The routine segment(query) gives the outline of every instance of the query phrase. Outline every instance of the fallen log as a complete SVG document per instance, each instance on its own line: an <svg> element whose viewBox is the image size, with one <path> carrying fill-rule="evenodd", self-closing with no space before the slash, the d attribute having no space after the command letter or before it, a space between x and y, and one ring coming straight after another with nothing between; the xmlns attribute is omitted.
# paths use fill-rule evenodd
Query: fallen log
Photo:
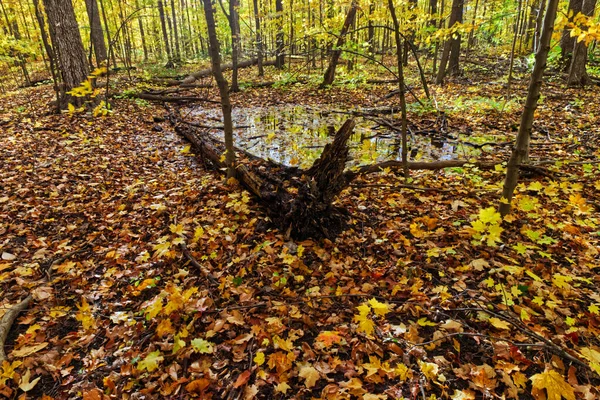
<svg viewBox="0 0 600 400"><path fill-rule="evenodd" d="M213 75L211 67L198 71L189 75L181 81L181 84L186 85L192 84L195 80ZM244 68L259 64L257 58L252 59L246 60L238 62L238 68ZM221 64L221 70L223 71L228 70L233 68L233 63ZM262 65L275 65L275 61L264 61Z"/></svg>
<svg viewBox="0 0 600 400"><path fill-rule="evenodd" d="M131 96L134 97L146 100L155 101L165 102L180 103L201 102L205 102L219 104L221 103L219 101L203 98L192 96L174 96L160 95L145 93L140 93Z"/></svg>
<svg viewBox="0 0 600 400"><path fill-rule="evenodd" d="M348 176L344 174L345 165L348 158L347 142L353 131L355 122L351 119L346 121L336 134L334 141L326 146L323 152L310 169L302 170L265 161L256 157L248 157L248 153L242 153L243 157L238 157L238 164L236 170L236 179L258 199L274 225L287 236L300 240L308 238L335 238L346 226L349 215L343 208L331 205L333 201L349 183ZM184 121L173 110L169 110L168 118L178 133L185 136L205 162L218 169L226 168L220 156L226 151L223 144L207 135L196 135L195 128Z"/></svg>

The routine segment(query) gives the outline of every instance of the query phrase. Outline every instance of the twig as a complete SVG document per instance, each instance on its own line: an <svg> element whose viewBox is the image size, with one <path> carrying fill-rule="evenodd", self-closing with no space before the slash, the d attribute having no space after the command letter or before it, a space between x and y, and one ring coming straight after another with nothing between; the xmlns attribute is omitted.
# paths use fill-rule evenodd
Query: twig
<svg viewBox="0 0 600 400"><path fill-rule="evenodd" d="M198 269L201 273L209 279L211 283L215 284L219 284L218 283L214 277L208 269L200 264L192 255L185 244L186 243L181 243L180 246L184 255L192 265Z"/></svg>

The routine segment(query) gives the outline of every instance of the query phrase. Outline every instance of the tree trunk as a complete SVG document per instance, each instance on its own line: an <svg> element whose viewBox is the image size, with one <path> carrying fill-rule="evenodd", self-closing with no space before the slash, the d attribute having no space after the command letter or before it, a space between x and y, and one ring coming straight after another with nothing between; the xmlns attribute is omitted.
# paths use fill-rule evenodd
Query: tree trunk
<svg viewBox="0 0 600 400"><path fill-rule="evenodd" d="M587 58L588 55L587 46L584 41L576 42L574 49L569 72L568 83L569 86L585 86L591 82L586 70ZM597 0L584 0L581 12L588 17L593 17Z"/></svg>
<svg viewBox="0 0 600 400"><path fill-rule="evenodd" d="M180 47L178 27L176 15L175 4L174 0L171 0L171 4L172 24L173 24L172 29L174 38L175 48L174 58L174 62L178 64L181 60L181 52Z"/></svg>
<svg viewBox="0 0 600 400"><path fill-rule="evenodd" d="M238 61L240 53L240 36L239 17L238 10L239 4L239 0L229 0L229 23L231 32L232 40L232 81L230 89L231 92L239 92L238 77Z"/></svg>
<svg viewBox="0 0 600 400"><path fill-rule="evenodd" d="M570 36L571 30L568 26L565 26L562 33L561 42L561 63L565 71L570 66L571 62L572 55L575 47L575 38ZM582 11L584 0L570 0L568 10L569 22L572 22L575 16Z"/></svg>
<svg viewBox="0 0 600 400"><path fill-rule="evenodd" d="M448 66L448 62L452 53L453 58L450 62L450 71L457 74L459 66L458 61L460 50L460 34L457 38L448 38L444 45L442 54L436 79L436 84L442 84L446 75ZM453 0L451 13L448 27L451 28L458 22L462 22L463 6L465 0Z"/></svg>
<svg viewBox="0 0 600 400"><path fill-rule="evenodd" d="M543 81L543 76L546 66L547 58L550 48L550 44L557 12L557 8L559 0L548 0L547 9L542 29L539 49L535 57L535 63L529 83L528 93L521 118L520 125L515 144L510 158L508 162L506 176L503 188L502 199L499 207L499 211L502 216L507 215L510 211L513 194L519 178L519 169L522 163L529 163L529 147L534 116L538 101L540 96L540 92Z"/></svg>
<svg viewBox="0 0 600 400"><path fill-rule="evenodd" d="M351 4L342 28L338 37L338 39L335 47L332 51L330 62L328 67L324 75L323 81L320 85L322 88L332 84L334 80L337 65L342 52L342 49L341 49L345 42L345 37L348 31L354 20L358 6L356 1L353 0Z"/></svg>
<svg viewBox="0 0 600 400"><path fill-rule="evenodd" d="M161 25L163 38L167 55L167 66L172 67L173 65L173 59L171 51L171 48L169 44L169 39L167 29L163 4L162 0L158 0L158 8Z"/></svg>
<svg viewBox="0 0 600 400"><path fill-rule="evenodd" d="M261 30L260 13L258 5L258 0L253 0L254 13L255 25L256 33L255 34L257 50L258 68L258 73L259 77L264 77L263 56L263 46Z"/></svg>
<svg viewBox="0 0 600 400"><path fill-rule="evenodd" d="M89 70L84 49L71 0L44 0L44 4L48 20L50 31L50 35L57 58L60 74L62 78L63 87L61 87L59 104L61 109L65 109L69 103L73 101L79 103L78 98L73 98L66 93L86 80Z"/></svg>
<svg viewBox="0 0 600 400"><path fill-rule="evenodd" d="M224 134L226 151L225 154L225 164L227 168L227 177L231 178L236 175L235 162L235 154L233 146L232 106L229 97L229 91L228 84L221 70L220 47L217 37L213 6L211 0L203 0L205 15L207 26L209 42L209 51L211 59L212 72L214 76L219 89L223 116Z"/></svg>
<svg viewBox="0 0 600 400"><path fill-rule="evenodd" d="M543 17L545 13L546 1L544 0L540 0L540 3L538 11L536 18L536 24L535 31L533 48L535 53L537 53L539 49L539 44L540 42L542 25L543 21Z"/></svg>
<svg viewBox="0 0 600 400"><path fill-rule="evenodd" d="M282 0L275 0L276 10L276 30L277 28L276 37L276 69L283 69L285 64L284 42L283 19L283 4Z"/></svg>
<svg viewBox="0 0 600 400"><path fill-rule="evenodd" d="M48 37L45 26L45 21L39 5L39 0L33 0L33 3L35 11L35 15L39 25L41 37L46 53L48 57L50 66L50 70L54 84L54 88L57 100L57 104L61 103L60 102L59 79L59 72L57 66L56 55L53 50Z"/></svg>
<svg viewBox="0 0 600 400"><path fill-rule="evenodd" d="M457 32L451 41L451 49L449 61L449 66L448 66L450 75L455 76L459 75L460 72L459 63L461 44L461 35ZM455 23L462 23L463 21L464 0L458 0L456 6L454 3L452 13L456 13Z"/></svg>
<svg viewBox="0 0 600 400"><path fill-rule="evenodd" d="M148 50L146 42L144 27L142 18L139 15L137 19L138 21L138 26L139 28L142 45L143 53L143 61L146 62L148 61ZM135 5L136 9L140 9L139 2L139 0L135 0Z"/></svg>
<svg viewBox="0 0 600 400"><path fill-rule="evenodd" d="M99 10L97 0L85 0L87 13L90 23L91 31L90 35L92 44L94 51L97 66L107 59L107 51L104 39L104 36L100 20Z"/></svg>
<svg viewBox="0 0 600 400"><path fill-rule="evenodd" d="M406 109L405 88L403 66L403 58L401 53L402 45L400 34L400 27L394 5L393 0L388 0L388 6L393 20L395 37L397 50L397 55L398 78L400 101L402 119L401 132L402 148L401 153L405 179L409 179L407 143L407 116ZM408 40L404 41L408 44ZM409 49L405 49L406 52Z"/></svg>

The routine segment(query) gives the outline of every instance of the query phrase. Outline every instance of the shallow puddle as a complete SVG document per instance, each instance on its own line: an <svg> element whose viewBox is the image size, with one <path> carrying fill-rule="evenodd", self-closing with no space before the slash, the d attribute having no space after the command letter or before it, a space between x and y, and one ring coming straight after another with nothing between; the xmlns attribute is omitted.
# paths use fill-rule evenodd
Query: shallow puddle
<svg viewBox="0 0 600 400"><path fill-rule="evenodd" d="M326 144L331 142L337 130L351 116L348 112L323 109L315 109L303 106L278 106L274 107L255 107L237 108L233 109L234 139L235 145L257 156L290 166L309 167L318 158ZM349 142L351 160L348 166L369 164L389 160L400 160L400 134L390 129L380 127L374 122L361 117L355 117L356 126ZM446 142L420 135L414 135L408 138L409 146L410 160L421 160L425 161L457 159L456 146ZM189 115L201 124L216 127L221 125L221 110L194 109ZM222 138L222 129L208 129L215 137Z"/></svg>

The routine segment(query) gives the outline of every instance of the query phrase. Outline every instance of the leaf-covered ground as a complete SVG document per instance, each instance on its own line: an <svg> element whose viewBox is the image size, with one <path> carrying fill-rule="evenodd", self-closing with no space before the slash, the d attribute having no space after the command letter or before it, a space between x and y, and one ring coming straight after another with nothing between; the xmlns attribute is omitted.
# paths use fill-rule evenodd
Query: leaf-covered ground
<svg viewBox="0 0 600 400"><path fill-rule="evenodd" d="M25 89L5 96L1 105L0 172L0 315L31 293L35 299L12 327L5 349L9 358L0 368L0 396L54 399L188 398L459 399L502 398L597 399L600 395L600 277L600 219L598 90L566 90L557 82L546 85L535 125L531 161L548 160L547 164L523 174L511 216L501 222L496 213L504 171L503 166L484 170L469 168L415 173L409 186L391 170L357 180L337 201L352 213L351 226L336 240L292 242L270 226L261 207L242 188L225 184L219 174L206 170L167 123L154 122L153 117L165 114L163 108L125 99L113 101L114 113L106 117L49 115L50 87ZM487 133L513 141L519 117L519 100L501 112L492 98L504 94L501 84L458 82L434 90L450 131ZM296 104L373 105L394 85L359 88L340 87L318 92L313 86L298 85L276 89L249 89L232 97L236 105L290 103ZM481 159L503 162L510 146L484 146ZM411 114L412 122L436 120L436 114ZM185 245L202 268L192 265L182 252ZM216 277L215 283L206 278L207 271Z"/></svg>

